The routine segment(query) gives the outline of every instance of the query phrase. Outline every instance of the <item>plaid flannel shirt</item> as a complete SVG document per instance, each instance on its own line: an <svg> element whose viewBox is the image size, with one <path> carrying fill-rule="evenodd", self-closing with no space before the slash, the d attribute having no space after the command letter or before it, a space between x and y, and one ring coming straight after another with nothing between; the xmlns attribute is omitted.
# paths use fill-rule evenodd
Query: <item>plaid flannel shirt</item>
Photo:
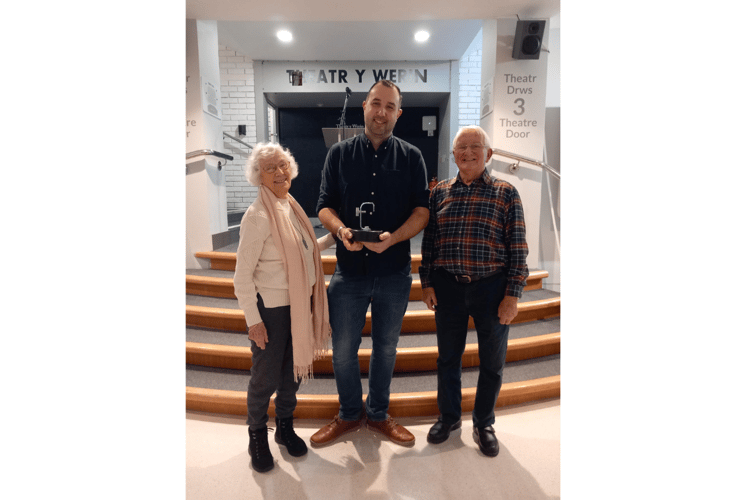
<svg viewBox="0 0 752 500"><path fill-rule="evenodd" d="M506 294L520 298L529 273L526 262L528 248L525 237L525 224L522 204L518 191L509 183L492 177L485 169L483 175L467 187L459 177L442 181L432 190L429 203L430 217L422 238L422 261L419 272L423 288L433 287L430 272L440 267L455 275L484 275L506 268L507 284Z"/></svg>

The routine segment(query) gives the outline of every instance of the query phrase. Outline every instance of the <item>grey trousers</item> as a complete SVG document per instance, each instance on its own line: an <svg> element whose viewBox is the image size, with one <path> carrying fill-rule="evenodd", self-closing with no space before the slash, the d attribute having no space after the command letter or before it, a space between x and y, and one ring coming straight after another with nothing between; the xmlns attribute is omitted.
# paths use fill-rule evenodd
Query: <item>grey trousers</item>
<svg viewBox="0 0 752 500"><path fill-rule="evenodd" d="M278 418L292 418L297 402L296 394L300 385L300 381L296 381L294 376L293 353L291 331L290 306L271 308L265 308L261 296L257 295L259 312L266 328L269 341L263 351L251 340L252 358L253 362L247 395L247 423L251 431L265 428L269 419L268 410L271 396L276 392L275 403L275 413Z"/></svg>

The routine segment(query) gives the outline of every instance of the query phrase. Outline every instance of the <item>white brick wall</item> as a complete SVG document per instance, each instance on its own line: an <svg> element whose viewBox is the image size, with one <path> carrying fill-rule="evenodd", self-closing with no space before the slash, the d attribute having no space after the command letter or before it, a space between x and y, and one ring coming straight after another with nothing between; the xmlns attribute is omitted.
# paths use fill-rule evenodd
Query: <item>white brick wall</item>
<svg viewBox="0 0 752 500"><path fill-rule="evenodd" d="M252 146L256 145L255 106L253 64L251 59L221 45L219 45L219 64L220 68L222 109L222 130ZM257 197L257 187L249 185L244 176L244 167L250 152L249 148L224 136L223 150L233 156L234 160L226 165L225 170L227 205L227 212L244 211ZM238 125L246 125L246 135L241 137L238 133Z"/></svg>
<svg viewBox="0 0 752 500"><path fill-rule="evenodd" d="M470 125L479 125L480 115L481 75L481 67L482 37L478 36L468 48L460 62L459 87L459 108L458 123L460 127Z"/></svg>

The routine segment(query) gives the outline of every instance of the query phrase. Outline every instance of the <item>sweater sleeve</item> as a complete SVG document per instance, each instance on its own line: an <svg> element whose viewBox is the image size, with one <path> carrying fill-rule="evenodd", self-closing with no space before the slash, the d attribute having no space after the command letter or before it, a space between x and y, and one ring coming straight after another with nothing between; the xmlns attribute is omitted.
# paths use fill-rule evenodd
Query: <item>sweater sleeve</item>
<svg viewBox="0 0 752 500"><path fill-rule="evenodd" d="M239 246L237 252L236 267L234 277L234 290L240 307L243 311L248 327L252 326L262 322L257 303L257 290L253 279L255 270L259 260L264 243L269 231L268 220L256 211L255 207L251 207L244 216L241 222Z"/></svg>

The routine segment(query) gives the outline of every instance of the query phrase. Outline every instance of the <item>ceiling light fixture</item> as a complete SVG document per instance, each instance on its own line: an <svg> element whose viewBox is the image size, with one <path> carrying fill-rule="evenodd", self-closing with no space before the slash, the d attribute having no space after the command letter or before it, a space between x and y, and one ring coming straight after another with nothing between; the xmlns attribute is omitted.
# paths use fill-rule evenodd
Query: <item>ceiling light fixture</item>
<svg viewBox="0 0 752 500"><path fill-rule="evenodd" d="M414 37L417 42L425 42L430 36L428 32L426 31L419 31L415 33Z"/></svg>
<svg viewBox="0 0 752 500"><path fill-rule="evenodd" d="M284 42L288 42L292 40L292 33L286 30L281 30L279 31L278 31L276 35L277 35L278 39Z"/></svg>

